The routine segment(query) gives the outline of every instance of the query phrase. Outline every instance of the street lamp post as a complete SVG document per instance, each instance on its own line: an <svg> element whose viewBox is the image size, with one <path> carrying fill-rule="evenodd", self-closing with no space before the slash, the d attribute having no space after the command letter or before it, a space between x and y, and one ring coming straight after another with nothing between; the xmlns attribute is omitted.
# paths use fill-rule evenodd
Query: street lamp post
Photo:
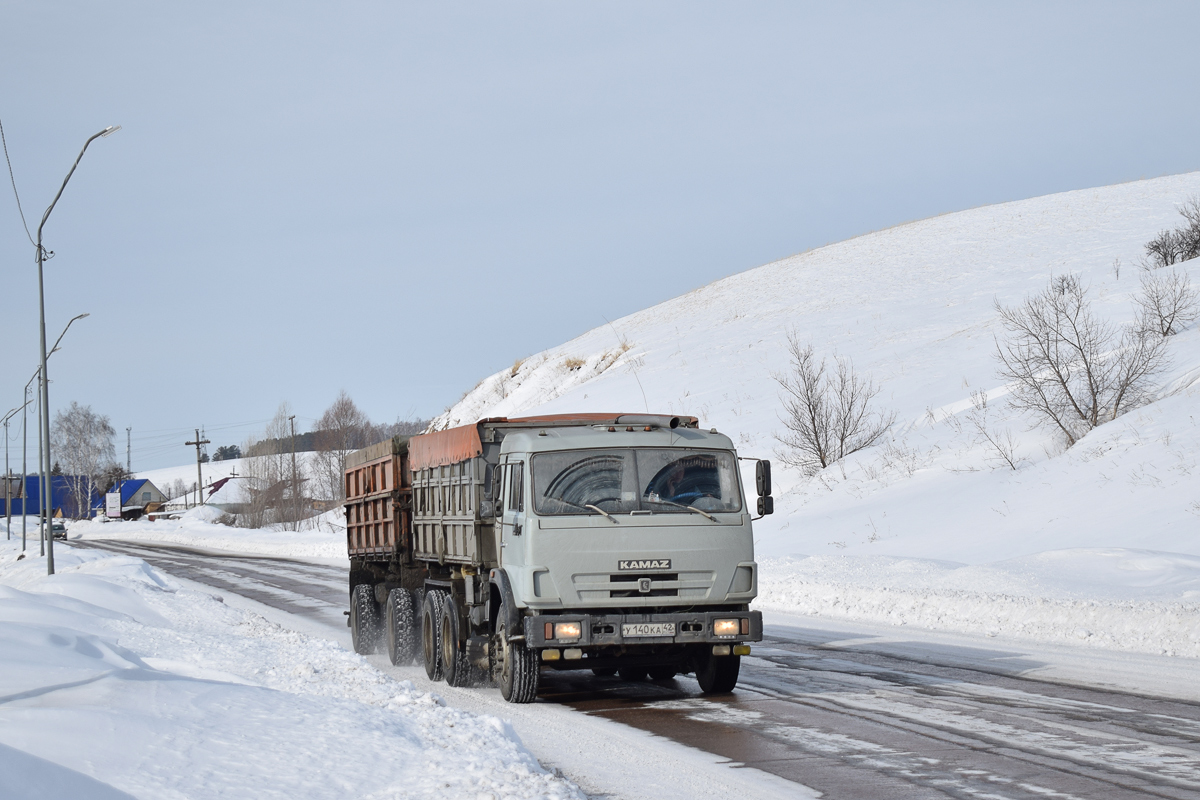
<svg viewBox="0 0 1200 800"><path fill-rule="evenodd" d="M21 406L13 408L4 416L2 423L4 427L5 445L5 507L6 529L6 540L11 539L11 503L12 499L11 492L11 471L9 465L9 432L10 420L19 411L23 412L30 401L26 400Z"/></svg>
<svg viewBox="0 0 1200 800"><path fill-rule="evenodd" d="M48 492L44 491L48 478L43 465L43 440L48 437L48 432L43 436L43 422L41 402L41 383L39 379L38 385L38 453L39 490L38 494L39 508L40 555L45 556L45 545L49 522L49 507L52 496L52 487ZM47 359L60 349L59 345L74 322L90 316L90 312L85 312L74 317L67 323L47 355ZM23 550L26 542L26 525L28 494L24 492L22 521L23 525ZM32 382L40 378L41 372L40 365L25 387L28 393ZM23 449L23 475L27 476L26 457ZM27 433L24 441L27 445ZM23 428L25 424L23 416Z"/></svg>
<svg viewBox="0 0 1200 800"><path fill-rule="evenodd" d="M51 465L49 427L50 423L48 393L47 353L46 346L43 265L48 256L42 245L43 229L50 215L91 142L100 137L106 137L119 130L119 126L110 126L88 138L50 205L44 213L38 228L35 256L38 265L40 350L39 357L41 368L41 408L44 428L42 432L43 442L43 468L47 481L50 477ZM51 531L47 531L50 535L46 537L47 575L54 575L53 535ZM46 528L50 525L49 516L50 512L51 494L49 487L43 485L42 489L45 500L46 516L43 523Z"/></svg>

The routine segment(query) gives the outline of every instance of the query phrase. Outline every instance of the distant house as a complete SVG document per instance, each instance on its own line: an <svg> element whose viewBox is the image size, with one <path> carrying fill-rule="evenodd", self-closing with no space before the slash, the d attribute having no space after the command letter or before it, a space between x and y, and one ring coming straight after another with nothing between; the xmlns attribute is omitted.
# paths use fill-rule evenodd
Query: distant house
<svg viewBox="0 0 1200 800"><path fill-rule="evenodd" d="M146 513L152 513L158 510L168 499L164 493L148 480L144 479L129 479L122 481L110 488L108 493L120 492L121 498L121 510L123 519L137 519ZM102 516L105 512L105 498L101 497L96 507L96 512Z"/></svg>

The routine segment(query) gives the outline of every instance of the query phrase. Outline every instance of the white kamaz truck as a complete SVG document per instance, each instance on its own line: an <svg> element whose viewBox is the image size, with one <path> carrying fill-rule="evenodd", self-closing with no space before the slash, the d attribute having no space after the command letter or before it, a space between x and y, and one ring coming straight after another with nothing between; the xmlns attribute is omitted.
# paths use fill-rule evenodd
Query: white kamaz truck
<svg viewBox="0 0 1200 800"><path fill-rule="evenodd" d="M756 460L757 514L748 508L732 441L715 430L700 430L696 418L637 414L584 414L483 420L475 424L412 437L398 437L349 455L345 474L347 537L351 562L349 623L356 652L369 654L382 645L395 665L421 659L430 678L462 687L494 679L508 702L533 702L543 670L586 669L631 680L667 680L680 673L694 673L704 693L726 693L736 687L741 657L762 637L761 614L748 608L757 588L751 521L772 512L769 461Z"/></svg>

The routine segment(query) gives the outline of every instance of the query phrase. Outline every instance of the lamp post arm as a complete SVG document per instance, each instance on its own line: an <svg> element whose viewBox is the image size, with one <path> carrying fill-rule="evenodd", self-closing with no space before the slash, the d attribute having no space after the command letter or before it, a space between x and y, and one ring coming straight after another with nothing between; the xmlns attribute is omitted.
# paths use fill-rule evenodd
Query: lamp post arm
<svg viewBox="0 0 1200 800"><path fill-rule="evenodd" d="M42 249L41 245L42 237L42 231L53 209L56 205L88 147L94 140L111 132L111 130L106 128L105 130L95 134L86 141L78 156L64 180L53 200L44 213L38 228L37 244L38 250L38 258L42 256Z"/></svg>

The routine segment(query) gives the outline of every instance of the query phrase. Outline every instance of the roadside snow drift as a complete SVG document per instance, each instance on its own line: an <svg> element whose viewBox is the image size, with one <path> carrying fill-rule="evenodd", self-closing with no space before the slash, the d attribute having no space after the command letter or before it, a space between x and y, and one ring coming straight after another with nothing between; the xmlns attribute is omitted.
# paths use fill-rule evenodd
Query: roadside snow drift
<svg viewBox="0 0 1200 800"><path fill-rule="evenodd" d="M18 560L19 540L0 542L0 796L10 800L249 797L258 798L570 798L583 797L574 786L542 769L502 720L451 710L437 697L385 676L362 659L331 642L284 629L256 615L227 606L216 596L184 588L138 559L58 547L56 576L46 578L44 558Z"/></svg>

